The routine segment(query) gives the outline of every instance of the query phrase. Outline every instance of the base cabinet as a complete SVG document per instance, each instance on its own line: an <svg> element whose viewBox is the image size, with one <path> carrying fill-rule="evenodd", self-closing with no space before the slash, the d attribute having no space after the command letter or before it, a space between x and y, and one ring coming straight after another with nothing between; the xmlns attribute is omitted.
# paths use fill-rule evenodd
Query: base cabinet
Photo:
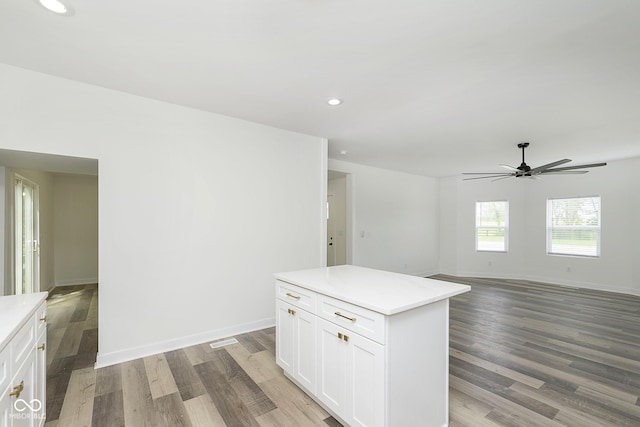
<svg viewBox="0 0 640 427"><path fill-rule="evenodd" d="M3 342L3 346L0 350L0 413L0 427L41 427L45 424L46 396L46 304L44 300L47 293L43 293L38 300L35 293L29 298L36 299L35 311L29 311L25 317L20 319L0 319L17 325L15 329ZM0 298L0 306L11 307L11 303L19 303L25 305L18 297L24 296L9 296ZM9 302L7 298L15 300Z"/></svg>
<svg viewBox="0 0 640 427"><path fill-rule="evenodd" d="M311 392L315 392L316 388L316 317L304 310L283 301L278 300L277 305L276 328L277 333L276 354L277 363L290 375Z"/></svg>
<svg viewBox="0 0 640 427"><path fill-rule="evenodd" d="M352 426L376 427L385 425L385 352L384 346L360 335L353 324L376 316L366 310L336 301L329 301L322 296L306 294L307 300L303 300L301 290L286 284L278 283L280 297L276 301L276 363L309 394L314 396L342 421ZM314 309L331 306L330 314L336 323L326 320L316 313ZM374 327L381 328L384 322L379 322ZM287 292L281 290L282 286L288 286ZM336 316L337 312L347 317Z"/></svg>
<svg viewBox="0 0 640 427"><path fill-rule="evenodd" d="M383 426L385 415L385 363L383 346L359 335L334 324L321 319L318 326L319 331L318 348L319 359L318 364L319 376L317 397L323 403L337 415L352 426Z"/></svg>
<svg viewBox="0 0 640 427"><path fill-rule="evenodd" d="M471 290L469 286L353 266L343 265L273 274L276 280L276 361L290 379L347 427L444 427L448 425L449 393L449 298Z"/></svg>

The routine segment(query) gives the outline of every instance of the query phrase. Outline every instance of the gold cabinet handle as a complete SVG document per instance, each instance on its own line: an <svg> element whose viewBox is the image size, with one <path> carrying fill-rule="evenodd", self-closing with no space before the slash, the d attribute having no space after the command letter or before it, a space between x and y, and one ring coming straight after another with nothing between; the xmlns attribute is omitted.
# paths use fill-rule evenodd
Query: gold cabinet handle
<svg viewBox="0 0 640 427"><path fill-rule="evenodd" d="M45 343L41 344L43 345L37 347L37 349L44 351L45 349Z"/></svg>
<svg viewBox="0 0 640 427"><path fill-rule="evenodd" d="M296 311L291 309L288 309L288 313L292 315L295 315L296 313Z"/></svg>
<svg viewBox="0 0 640 427"><path fill-rule="evenodd" d="M16 398L20 398L19 397L24 388L24 381L20 381L22 382L17 386L14 386L13 388L13 392L10 393L10 396L15 396Z"/></svg>
<svg viewBox="0 0 640 427"><path fill-rule="evenodd" d="M339 332L337 334L338 338L347 342L349 341L349 336L346 335Z"/></svg>
<svg viewBox="0 0 640 427"><path fill-rule="evenodd" d="M357 319L354 317L352 318L344 315L339 312L337 312L333 313L337 316L347 319L354 323L355 323Z"/></svg>
<svg viewBox="0 0 640 427"><path fill-rule="evenodd" d="M46 322L47 321L47 317L45 314L45 316L40 318L39 320L43 322Z"/></svg>
<svg viewBox="0 0 640 427"><path fill-rule="evenodd" d="M301 297L288 292L287 294L286 292L286 295L297 300L300 300Z"/></svg>
<svg viewBox="0 0 640 427"><path fill-rule="evenodd" d="M345 335L344 336L343 338L345 342L348 342L349 340L349 336Z"/></svg>

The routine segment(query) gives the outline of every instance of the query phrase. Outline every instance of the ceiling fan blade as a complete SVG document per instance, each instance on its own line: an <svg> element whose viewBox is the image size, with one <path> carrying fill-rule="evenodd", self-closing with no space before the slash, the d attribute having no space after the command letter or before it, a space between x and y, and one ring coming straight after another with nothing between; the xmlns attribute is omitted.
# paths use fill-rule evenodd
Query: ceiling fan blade
<svg viewBox="0 0 640 427"><path fill-rule="evenodd" d="M515 167L508 165L504 164L500 164L499 166L512 171L515 172L520 172L518 171L520 170Z"/></svg>
<svg viewBox="0 0 640 427"><path fill-rule="evenodd" d="M596 164L592 164L578 165L565 167L550 169L552 171L564 171L578 169L589 168L605 166L608 164L606 163L594 163Z"/></svg>
<svg viewBox="0 0 640 427"><path fill-rule="evenodd" d="M558 161L547 164L534 168L529 171L529 173L534 174L540 173L542 171L548 169L567 163L571 161L570 159L563 159Z"/></svg>
<svg viewBox="0 0 640 427"><path fill-rule="evenodd" d="M489 173L461 173L464 175L513 175L512 173L502 172L493 172Z"/></svg>
<svg viewBox="0 0 640 427"><path fill-rule="evenodd" d="M540 172L540 174L544 174L546 175L551 174L555 175L566 174L584 174L590 172L588 171L580 171L568 170L570 171L562 170L559 171L555 170L548 170Z"/></svg>
<svg viewBox="0 0 640 427"><path fill-rule="evenodd" d="M484 176L469 178L465 178L462 180L474 180L478 179L495 178L507 178L515 175L511 174L495 174L493 175Z"/></svg>
<svg viewBox="0 0 640 427"><path fill-rule="evenodd" d="M510 175L506 176L502 176L498 178L494 179L492 179L492 183L493 182L504 179L512 177L514 175Z"/></svg>

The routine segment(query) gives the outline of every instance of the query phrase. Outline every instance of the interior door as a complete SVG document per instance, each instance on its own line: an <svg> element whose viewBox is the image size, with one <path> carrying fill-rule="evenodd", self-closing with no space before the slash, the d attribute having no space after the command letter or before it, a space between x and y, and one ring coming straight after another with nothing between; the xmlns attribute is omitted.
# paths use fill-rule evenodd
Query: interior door
<svg viewBox="0 0 640 427"><path fill-rule="evenodd" d="M15 228L14 232L15 238L15 294L21 294L39 292L40 287L39 280L39 219L38 196L38 186L22 177L16 175L15 184L15 222Z"/></svg>
<svg viewBox="0 0 640 427"><path fill-rule="evenodd" d="M328 213L327 222L327 266L333 266L337 265L336 258L336 253L335 224L334 199L334 195L328 193L327 200Z"/></svg>

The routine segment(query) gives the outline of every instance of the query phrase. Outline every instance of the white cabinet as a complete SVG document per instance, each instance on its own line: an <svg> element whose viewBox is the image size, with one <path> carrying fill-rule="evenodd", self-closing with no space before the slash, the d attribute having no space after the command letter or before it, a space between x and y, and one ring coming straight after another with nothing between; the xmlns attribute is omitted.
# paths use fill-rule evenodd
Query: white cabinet
<svg viewBox="0 0 640 427"><path fill-rule="evenodd" d="M347 388L346 392L347 402L346 420L353 426L384 426L385 410L385 359L383 346L353 333L349 338L349 346L347 356Z"/></svg>
<svg viewBox="0 0 640 427"><path fill-rule="evenodd" d="M315 350L316 320L315 316L306 311L288 303L278 300L277 305L276 328L278 338L276 346L276 361L288 374L292 376L309 391L314 392L316 385L316 354Z"/></svg>
<svg viewBox="0 0 640 427"><path fill-rule="evenodd" d="M350 266L339 266L276 274L276 360L287 376L323 406L344 425L366 427L442 427L448 425L448 298L470 290L468 286Z"/></svg>
<svg viewBox="0 0 640 427"><path fill-rule="evenodd" d="M46 404L46 301L47 292L35 294L0 297L0 427L40 427L44 425Z"/></svg>
<svg viewBox="0 0 640 427"><path fill-rule="evenodd" d="M383 426L384 414L385 367L383 346L346 329L321 319L318 324L318 353L319 357L318 370L318 385L317 398L342 419L353 426Z"/></svg>

